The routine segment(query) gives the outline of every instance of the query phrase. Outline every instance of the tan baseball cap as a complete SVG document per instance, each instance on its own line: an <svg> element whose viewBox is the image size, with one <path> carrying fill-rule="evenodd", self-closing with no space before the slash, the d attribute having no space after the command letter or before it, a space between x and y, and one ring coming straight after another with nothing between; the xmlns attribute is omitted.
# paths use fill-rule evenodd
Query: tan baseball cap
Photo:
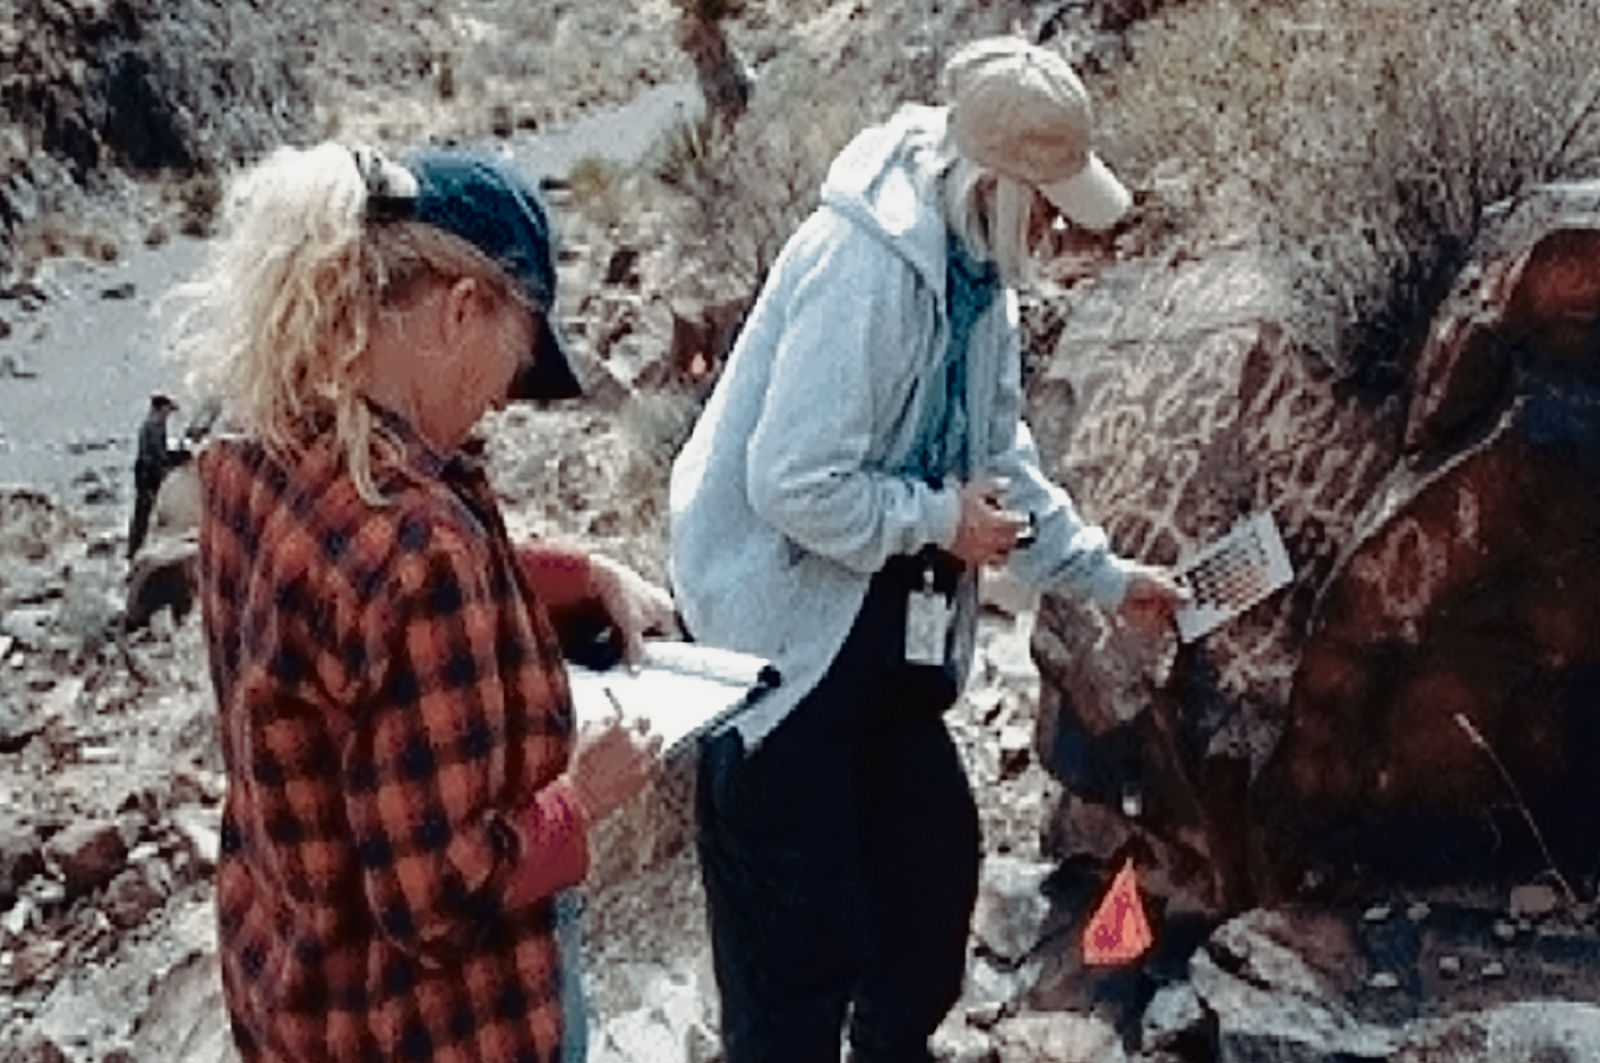
<svg viewBox="0 0 1600 1063"><path fill-rule="evenodd" d="M958 151L981 166L1032 185L1072 222L1095 231L1109 228L1125 215L1132 196L1091 149L1093 122L1088 94L1068 63L1055 52L1010 35L979 40L963 47L945 64L944 91L950 110L950 126Z"/></svg>

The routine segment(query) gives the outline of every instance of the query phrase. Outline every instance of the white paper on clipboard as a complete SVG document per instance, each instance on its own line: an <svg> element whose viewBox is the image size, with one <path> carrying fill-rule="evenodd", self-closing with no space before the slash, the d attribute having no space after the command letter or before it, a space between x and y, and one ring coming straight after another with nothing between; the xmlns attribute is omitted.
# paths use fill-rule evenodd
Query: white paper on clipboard
<svg viewBox="0 0 1600 1063"><path fill-rule="evenodd" d="M614 716L613 697L626 715L648 717L651 733L662 735L664 752L670 754L702 732L743 709L764 687L776 684L776 673L764 658L694 643L671 641L647 641L645 661L637 673L619 665L603 672L568 663L567 672L578 725Z"/></svg>
<svg viewBox="0 0 1600 1063"><path fill-rule="evenodd" d="M1263 511L1236 524L1230 531L1175 567L1174 575L1191 593L1193 598L1176 612L1179 636L1185 643L1200 638L1236 617L1291 581L1294 573L1271 511Z"/></svg>

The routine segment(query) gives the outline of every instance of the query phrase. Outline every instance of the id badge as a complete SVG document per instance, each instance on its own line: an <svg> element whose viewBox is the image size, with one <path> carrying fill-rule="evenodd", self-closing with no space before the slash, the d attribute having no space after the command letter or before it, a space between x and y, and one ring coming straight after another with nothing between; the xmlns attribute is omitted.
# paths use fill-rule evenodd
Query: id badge
<svg viewBox="0 0 1600 1063"><path fill-rule="evenodd" d="M908 663L940 666L944 664L946 640L953 607L944 595L932 589L932 575L930 571L926 577L924 589L910 592L907 600L905 643L905 658Z"/></svg>

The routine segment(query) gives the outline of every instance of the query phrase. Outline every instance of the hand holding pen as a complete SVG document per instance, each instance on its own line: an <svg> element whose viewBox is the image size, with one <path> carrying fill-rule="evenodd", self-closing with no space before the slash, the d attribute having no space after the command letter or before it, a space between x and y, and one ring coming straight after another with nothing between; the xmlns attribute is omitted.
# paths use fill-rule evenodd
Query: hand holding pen
<svg viewBox="0 0 1600 1063"><path fill-rule="evenodd" d="M606 693L616 711L614 716L585 726L578 735L568 774L579 801L591 823L598 822L629 801L643 789L655 773L662 745L662 736L650 733L648 719L641 715L628 720L617 697L607 688Z"/></svg>

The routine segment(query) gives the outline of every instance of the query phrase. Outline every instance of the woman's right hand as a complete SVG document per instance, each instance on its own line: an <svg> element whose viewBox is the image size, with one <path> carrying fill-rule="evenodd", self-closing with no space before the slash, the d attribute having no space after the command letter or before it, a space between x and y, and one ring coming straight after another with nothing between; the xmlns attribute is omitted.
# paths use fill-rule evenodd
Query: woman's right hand
<svg viewBox="0 0 1600 1063"><path fill-rule="evenodd" d="M1026 515L1005 508L1004 495L1008 485L1006 479L994 477L981 477L961 485L958 495L960 511L956 536L949 549L950 553L971 566L998 565L1005 563L1028 524Z"/></svg>
<svg viewBox="0 0 1600 1063"><path fill-rule="evenodd" d="M627 722L619 716L608 721L586 725L580 730L567 774L576 796L590 824L598 823L639 793L655 774L662 745L661 736L649 734L647 719L641 717Z"/></svg>

